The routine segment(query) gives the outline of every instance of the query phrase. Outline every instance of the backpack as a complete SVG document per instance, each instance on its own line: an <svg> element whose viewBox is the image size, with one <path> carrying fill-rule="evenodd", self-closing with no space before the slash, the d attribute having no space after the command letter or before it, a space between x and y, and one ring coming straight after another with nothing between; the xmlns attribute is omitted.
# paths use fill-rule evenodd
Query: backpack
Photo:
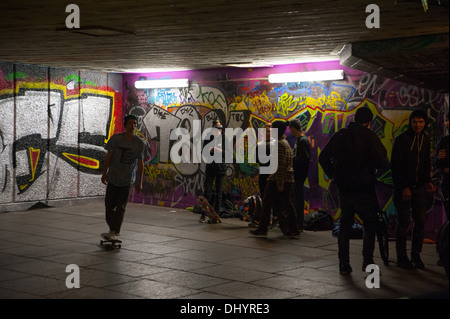
<svg viewBox="0 0 450 319"><path fill-rule="evenodd" d="M326 230L332 230L334 225L333 224L333 218L328 212L321 210L314 212L304 215L304 223L303 225L305 230L311 230L315 231Z"/></svg>

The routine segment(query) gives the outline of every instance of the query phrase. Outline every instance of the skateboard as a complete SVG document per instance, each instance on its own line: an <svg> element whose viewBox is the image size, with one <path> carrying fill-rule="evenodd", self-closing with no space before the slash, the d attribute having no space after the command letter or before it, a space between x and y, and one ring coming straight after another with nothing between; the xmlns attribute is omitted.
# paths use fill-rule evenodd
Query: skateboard
<svg viewBox="0 0 450 319"><path fill-rule="evenodd" d="M200 206L202 210L206 215L208 218L208 223L221 223L221 220L219 216L215 211L213 207L212 207L204 196L198 196L197 201L197 202Z"/></svg>
<svg viewBox="0 0 450 319"><path fill-rule="evenodd" d="M108 246L111 248L116 248L116 247L120 249L121 247L122 241L118 239L113 239L109 240L105 239L103 239L100 241L100 245L105 247Z"/></svg>

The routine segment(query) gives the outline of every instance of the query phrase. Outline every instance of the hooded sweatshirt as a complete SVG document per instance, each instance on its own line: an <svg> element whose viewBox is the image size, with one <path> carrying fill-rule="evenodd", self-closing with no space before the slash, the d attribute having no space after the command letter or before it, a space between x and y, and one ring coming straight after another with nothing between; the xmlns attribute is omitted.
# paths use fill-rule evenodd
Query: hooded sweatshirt
<svg viewBox="0 0 450 319"><path fill-rule="evenodd" d="M387 166L387 153L385 148L376 134L366 127L359 123L351 122L346 129L344 128L335 133L320 154L319 161L327 176L334 179L339 188L355 191L366 191L375 187L376 177L376 170Z"/></svg>
<svg viewBox="0 0 450 319"><path fill-rule="evenodd" d="M393 145L391 161L391 169L395 189L402 190L406 188L414 189L420 187L422 187L431 182L431 168L430 145L430 138L425 132L428 122L428 118L425 112L420 110L416 110L411 113L409 120L409 126L407 130L399 135L395 140ZM413 117L425 119L425 129L418 135L412 130L412 121Z"/></svg>

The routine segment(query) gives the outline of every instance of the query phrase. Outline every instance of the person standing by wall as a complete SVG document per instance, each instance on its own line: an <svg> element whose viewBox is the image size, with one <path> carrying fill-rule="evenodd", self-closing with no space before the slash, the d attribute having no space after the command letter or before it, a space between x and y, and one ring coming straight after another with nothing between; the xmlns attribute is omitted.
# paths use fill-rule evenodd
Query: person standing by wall
<svg viewBox="0 0 450 319"><path fill-rule="evenodd" d="M370 124L373 118L371 110L366 107L361 107L356 111L354 121L333 135L319 155L319 162L327 176L335 181L338 189L341 212L338 245L339 270L341 275L349 275L352 271L349 254L349 243L351 230L354 223L355 212L357 213L364 223L363 246L362 252L363 258L363 272L368 264L374 264L373 255L375 243L377 220L377 213L379 209L375 187L376 179L376 170L387 165L387 152L380 140L370 129Z"/></svg>
<svg viewBox="0 0 450 319"><path fill-rule="evenodd" d="M126 207L132 185L135 184L136 193L142 192L143 182L143 178L144 158L148 156L148 151L143 141L134 134L137 127L138 119L135 115L127 115L124 119L125 132L115 134L110 138L105 147L107 153L104 162L101 180L103 184L107 185L105 200L105 205L106 209L105 214L107 224L109 227L109 231L100 235L107 240L116 239L120 232L124 217Z"/></svg>
<svg viewBox="0 0 450 319"><path fill-rule="evenodd" d="M304 213L304 184L309 172L310 152L310 143L308 137L304 133L301 127L301 123L298 119L294 119L289 122L289 127L292 135L294 135L297 139L293 151L293 166L294 172L293 197L294 205L297 215L297 219L300 231L303 231Z"/></svg>
<svg viewBox="0 0 450 319"><path fill-rule="evenodd" d="M214 209L219 216L220 214L220 209L222 201L222 190L225 178L226 170L227 166L225 162L224 142L223 133L223 127L219 120L213 121L214 135L212 138L215 144L209 151L212 157L216 151L220 154L221 162L215 162L215 161L206 164L205 174L206 174L204 186L204 193L203 195ZM198 222L204 222L206 215L202 210L201 216ZM204 143L207 145L211 143L211 140Z"/></svg>
<svg viewBox="0 0 450 319"><path fill-rule="evenodd" d="M425 112L421 110L415 110L410 115L408 129L396 137L393 145L391 161L391 167L394 185L394 204L398 214L397 235L396 243L397 261L397 265L402 268L409 269L424 269L425 267L420 255L423 243L426 215L427 192L435 192L436 188L431 181L430 137L425 132L427 124L428 118ZM411 219L411 215L414 223L412 235L411 260L408 259L406 246L408 229Z"/></svg>
<svg viewBox="0 0 450 319"><path fill-rule="evenodd" d="M274 206L277 198L281 198L285 208L286 218L280 216L280 227L286 236L296 236L299 234L298 229L298 224L296 219L296 215L291 196L291 188L294 181L292 163L292 151L290 146L284 137L284 133L287 127L287 121L275 121L272 125L272 129L277 128L277 133L278 153L273 155L278 157L278 166L276 172L270 175L267 180L267 185L264 192L263 203L263 207L260 224L258 228L250 231L253 235L260 236L266 236L270 220L271 211Z"/></svg>

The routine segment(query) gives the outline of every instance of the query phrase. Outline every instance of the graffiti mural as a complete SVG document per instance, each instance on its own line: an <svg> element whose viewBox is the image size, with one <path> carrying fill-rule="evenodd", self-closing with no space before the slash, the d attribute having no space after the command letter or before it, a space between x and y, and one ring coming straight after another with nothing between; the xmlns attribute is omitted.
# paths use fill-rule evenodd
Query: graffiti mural
<svg viewBox="0 0 450 319"><path fill-rule="evenodd" d="M336 187L327 177L318 163L318 155L333 134L351 122L357 109L366 106L370 108L375 116L370 126L387 149L389 158L395 137L407 128L409 115L412 110L419 107L426 107L432 123L429 130L435 146L444 133L444 115L448 110L448 95L416 87L374 75L363 73L359 75L348 76L342 81L316 83L302 82L275 86L264 80L235 81L225 83L221 81L193 84L189 88L138 90L130 85L138 77L124 76L124 113L132 113L140 116L140 132L147 140L152 149L152 157L146 164L146 183L143 194L132 194L132 201L168 206L180 207L193 206L196 196L203 193L204 163L171 163L169 155L174 142L170 140L170 131L181 126L191 132L193 120L201 120L202 130L210 127L213 120L218 119L228 128L261 128L265 123L280 119L299 119L312 145L309 177L305 184L305 199L309 210L326 209L338 218L340 213ZM258 193L258 165L250 163L233 163L228 165L225 189L238 204L248 196ZM380 208L389 212L394 210L392 202L392 179L390 169L386 167L378 172L378 191ZM429 210L440 206L440 198L438 194L430 200ZM293 145L294 141L287 130L287 139ZM145 79L146 75L139 75L140 79ZM192 135L191 144L196 139Z"/></svg>
<svg viewBox="0 0 450 319"><path fill-rule="evenodd" d="M104 186L100 180L105 153L104 144L116 130L117 121L122 122L121 94L108 88L102 74L80 73L76 71L7 64L0 64L0 111L2 115L0 119L1 150L0 157L0 203L13 203L43 201L55 199L104 195Z"/></svg>

